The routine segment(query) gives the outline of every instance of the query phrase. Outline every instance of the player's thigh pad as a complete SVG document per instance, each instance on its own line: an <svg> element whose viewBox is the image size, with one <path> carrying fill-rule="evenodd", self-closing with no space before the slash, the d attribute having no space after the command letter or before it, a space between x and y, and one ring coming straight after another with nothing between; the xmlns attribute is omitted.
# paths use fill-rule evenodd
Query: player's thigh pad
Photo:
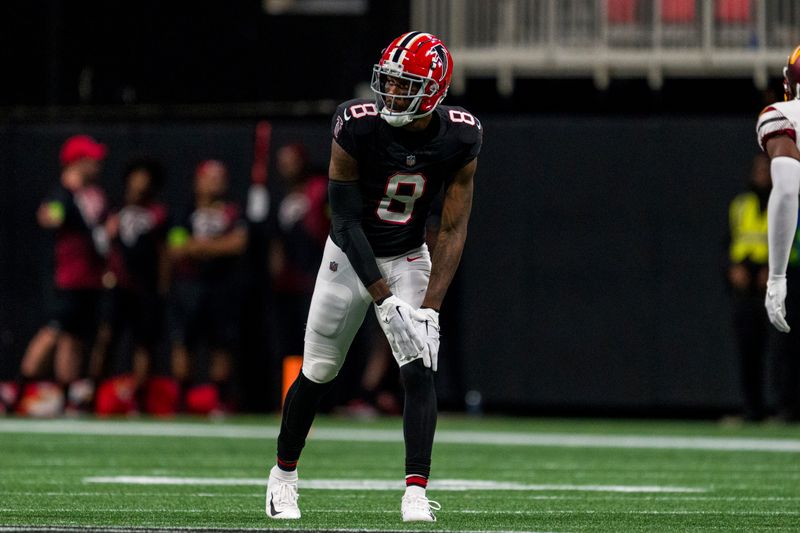
<svg viewBox="0 0 800 533"><path fill-rule="evenodd" d="M431 261L427 246L422 246L400 257L387 260L379 259L379 265L390 286L391 292L416 309L420 307L424 299L427 289L431 271ZM400 366L417 359L406 359L401 362L398 354L392 353Z"/></svg>
<svg viewBox="0 0 800 533"><path fill-rule="evenodd" d="M379 265L386 278L392 292L404 301L416 309L420 307L424 299L427 289L431 271L431 260L427 245L424 245L400 257L386 261L381 260Z"/></svg>
<svg viewBox="0 0 800 533"><path fill-rule="evenodd" d="M370 301L368 293L347 260L346 255L329 240L326 246L322 264L317 279L309 311L305 336L303 370L305 376L314 382L323 383L330 381L338 374L355 335L362 322Z"/></svg>

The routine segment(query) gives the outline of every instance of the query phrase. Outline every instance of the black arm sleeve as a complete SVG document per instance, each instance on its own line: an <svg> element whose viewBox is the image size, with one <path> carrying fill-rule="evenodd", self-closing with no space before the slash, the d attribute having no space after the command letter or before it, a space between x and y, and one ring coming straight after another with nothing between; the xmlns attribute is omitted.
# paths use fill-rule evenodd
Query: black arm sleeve
<svg viewBox="0 0 800 533"><path fill-rule="evenodd" d="M361 217L363 207L361 193L357 182L346 182L330 180L328 189L331 208L332 228L331 233L333 242L343 250L362 283L367 287L383 277L378 268L372 248L368 241L361 225Z"/></svg>

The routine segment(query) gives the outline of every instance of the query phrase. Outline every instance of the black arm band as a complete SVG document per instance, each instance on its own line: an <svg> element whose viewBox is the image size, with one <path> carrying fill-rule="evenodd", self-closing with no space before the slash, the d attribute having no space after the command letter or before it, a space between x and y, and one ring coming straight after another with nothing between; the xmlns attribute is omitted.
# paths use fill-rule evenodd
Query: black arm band
<svg viewBox="0 0 800 533"><path fill-rule="evenodd" d="M330 180L328 188L331 209L332 225L331 234L333 242L343 250L362 283L367 287L383 277L377 265L373 251L362 228L361 221L363 205L360 189L357 182L346 182Z"/></svg>

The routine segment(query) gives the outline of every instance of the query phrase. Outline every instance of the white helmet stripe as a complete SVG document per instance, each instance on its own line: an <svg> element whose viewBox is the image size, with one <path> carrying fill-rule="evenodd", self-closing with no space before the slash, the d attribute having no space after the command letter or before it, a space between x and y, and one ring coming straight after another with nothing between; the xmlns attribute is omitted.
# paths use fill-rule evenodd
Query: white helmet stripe
<svg viewBox="0 0 800 533"><path fill-rule="evenodd" d="M422 32L417 31L406 34L405 36L398 44L396 48L391 52L392 56L391 60L394 62L399 62L400 54L403 50L415 36L419 35Z"/></svg>
<svg viewBox="0 0 800 533"><path fill-rule="evenodd" d="M427 33L420 33L415 36L406 44L400 43L403 47L399 56L399 59L396 60L396 62L402 64L403 61L406 55L407 50L411 48L414 44L421 40L426 38L430 40L433 36Z"/></svg>

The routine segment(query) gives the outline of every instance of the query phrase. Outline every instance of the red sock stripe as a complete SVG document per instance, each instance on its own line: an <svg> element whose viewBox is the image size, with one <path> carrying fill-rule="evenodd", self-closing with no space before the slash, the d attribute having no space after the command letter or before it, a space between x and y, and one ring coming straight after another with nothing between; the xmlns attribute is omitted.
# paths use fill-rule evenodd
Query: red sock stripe
<svg viewBox="0 0 800 533"><path fill-rule="evenodd" d="M420 476L412 475L406 477L406 486L414 485L426 488L428 482L427 478Z"/></svg>
<svg viewBox="0 0 800 533"><path fill-rule="evenodd" d="M297 460L293 461L285 461L278 457L277 460L277 464L283 469L293 469L297 467L298 461Z"/></svg>

